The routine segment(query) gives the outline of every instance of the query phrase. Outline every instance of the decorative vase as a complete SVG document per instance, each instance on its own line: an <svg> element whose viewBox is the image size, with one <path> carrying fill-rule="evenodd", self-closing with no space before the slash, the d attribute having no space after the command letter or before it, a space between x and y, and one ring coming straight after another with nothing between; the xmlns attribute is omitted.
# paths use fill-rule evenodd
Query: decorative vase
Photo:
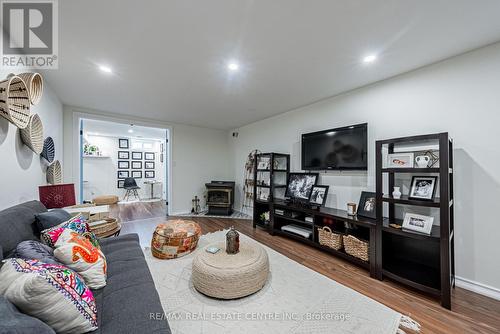
<svg viewBox="0 0 500 334"><path fill-rule="evenodd" d="M416 163L419 168L427 168L430 161L430 157L426 155L420 155L415 158Z"/></svg>
<svg viewBox="0 0 500 334"><path fill-rule="evenodd" d="M394 187L394 191L393 191L392 195L394 199L400 199L402 194L400 190L400 187Z"/></svg>
<svg viewBox="0 0 500 334"><path fill-rule="evenodd" d="M239 233L233 228L235 227L231 227L230 231L226 234L226 253L231 254L235 254L239 252Z"/></svg>

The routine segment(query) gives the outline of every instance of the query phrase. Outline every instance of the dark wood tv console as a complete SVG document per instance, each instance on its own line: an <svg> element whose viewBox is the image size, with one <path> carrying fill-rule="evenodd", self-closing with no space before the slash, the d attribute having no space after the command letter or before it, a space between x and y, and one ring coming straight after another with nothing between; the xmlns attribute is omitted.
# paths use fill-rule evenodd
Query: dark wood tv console
<svg viewBox="0 0 500 334"><path fill-rule="evenodd" d="M275 199L270 202L256 202L255 206L265 206L270 213L270 221L268 225L263 225L258 222L254 222L254 226L260 226L267 229L271 235L279 235L289 237L342 258L350 262L369 270L371 277L376 277L376 264L375 260L376 220L355 216L348 215L347 211L325 207L314 209L285 202L284 200ZM369 242L369 261L364 261L346 253L343 249L337 250L321 245L318 238L318 229L324 226L328 226L333 231L337 233L350 234L358 238ZM295 224L311 230L312 234L311 238L306 238L293 233L282 231L281 226L290 224ZM312 217L312 223L305 220L305 216ZM277 209L283 211L283 214L276 214ZM350 224L350 228L346 227L346 223Z"/></svg>

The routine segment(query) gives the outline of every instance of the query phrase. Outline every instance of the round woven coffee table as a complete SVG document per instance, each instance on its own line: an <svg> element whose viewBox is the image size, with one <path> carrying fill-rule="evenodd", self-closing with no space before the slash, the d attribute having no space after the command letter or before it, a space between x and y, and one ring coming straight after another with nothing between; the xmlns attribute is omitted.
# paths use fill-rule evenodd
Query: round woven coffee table
<svg viewBox="0 0 500 334"><path fill-rule="evenodd" d="M259 291L266 283L269 271L269 262L267 253L261 246L255 243L246 243L244 242L240 244L240 251L236 254L226 254L224 243L218 243L207 246L221 248L216 254L206 253L206 248L198 251L193 261L192 270L192 278L194 287L200 292L208 296L223 299L232 299L244 297Z"/></svg>

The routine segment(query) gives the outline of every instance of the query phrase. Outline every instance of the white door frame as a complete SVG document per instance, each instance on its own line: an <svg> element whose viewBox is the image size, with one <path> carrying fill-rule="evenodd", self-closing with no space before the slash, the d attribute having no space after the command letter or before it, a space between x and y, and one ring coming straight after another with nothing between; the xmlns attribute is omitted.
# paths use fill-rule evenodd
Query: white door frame
<svg viewBox="0 0 500 334"><path fill-rule="evenodd" d="M72 145L74 154L72 154L73 176L73 181L77 198L77 202L81 202L80 195L81 161L80 148L80 119L106 121L127 124L131 124L168 130L168 134L166 151L167 167L167 200L168 202L167 209L170 216L173 205L172 190L172 152L173 128L171 125L158 121L147 120L133 117L127 118L128 116L96 114L79 110L76 108L69 108L73 110L72 115L73 142Z"/></svg>

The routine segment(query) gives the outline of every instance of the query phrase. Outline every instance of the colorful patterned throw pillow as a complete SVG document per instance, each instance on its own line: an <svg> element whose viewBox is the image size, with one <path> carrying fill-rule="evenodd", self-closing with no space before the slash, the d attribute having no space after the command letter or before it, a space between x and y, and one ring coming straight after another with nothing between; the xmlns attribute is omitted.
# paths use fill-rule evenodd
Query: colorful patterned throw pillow
<svg viewBox="0 0 500 334"><path fill-rule="evenodd" d="M54 256L61 262L77 272L82 276L89 287L93 289L98 289L106 286L106 260L104 254L85 237L70 229L65 229L59 237L55 245Z"/></svg>
<svg viewBox="0 0 500 334"><path fill-rule="evenodd" d="M43 242L50 247L54 248L57 241L59 237L66 228L70 229L78 233L83 235L87 238L92 242L94 246L100 248L96 236L90 230L89 226L82 215L79 214L68 221L62 223L58 225L48 229L42 231L40 237Z"/></svg>
<svg viewBox="0 0 500 334"><path fill-rule="evenodd" d="M72 333L83 333L97 329L97 310L95 301L91 291L80 276L72 270L60 265L47 264L36 260L27 260L16 258L6 259L0 270L0 295L2 295L24 313L37 318L49 325L57 332Z"/></svg>

